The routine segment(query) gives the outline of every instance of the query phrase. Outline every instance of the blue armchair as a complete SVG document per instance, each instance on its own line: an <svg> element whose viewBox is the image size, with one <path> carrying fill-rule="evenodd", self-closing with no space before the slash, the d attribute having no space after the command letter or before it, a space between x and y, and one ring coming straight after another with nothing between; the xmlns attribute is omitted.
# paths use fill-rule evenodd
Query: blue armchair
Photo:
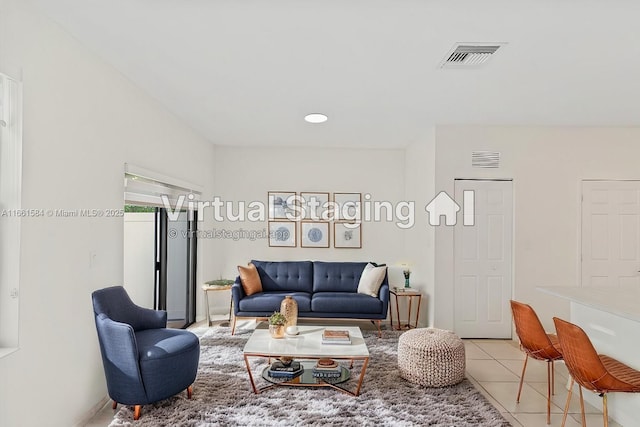
<svg viewBox="0 0 640 427"><path fill-rule="evenodd" d="M184 330L166 329L167 313L140 307L133 303L122 286L115 286L92 292L92 299L97 331L109 395L115 409L118 403L134 406L134 420L139 419L142 405L151 403L168 398L186 389L188 397L192 397L192 385L196 377L200 352L199 340L193 333Z"/></svg>

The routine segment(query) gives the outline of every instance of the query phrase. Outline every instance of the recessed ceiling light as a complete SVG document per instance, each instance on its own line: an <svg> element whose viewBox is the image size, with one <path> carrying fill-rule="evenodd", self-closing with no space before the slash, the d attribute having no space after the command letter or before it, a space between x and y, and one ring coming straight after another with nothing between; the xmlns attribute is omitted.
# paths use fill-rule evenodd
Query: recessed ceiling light
<svg viewBox="0 0 640 427"><path fill-rule="evenodd" d="M326 115L319 113L313 113L305 116L305 121L311 123L321 123L325 122L329 119Z"/></svg>

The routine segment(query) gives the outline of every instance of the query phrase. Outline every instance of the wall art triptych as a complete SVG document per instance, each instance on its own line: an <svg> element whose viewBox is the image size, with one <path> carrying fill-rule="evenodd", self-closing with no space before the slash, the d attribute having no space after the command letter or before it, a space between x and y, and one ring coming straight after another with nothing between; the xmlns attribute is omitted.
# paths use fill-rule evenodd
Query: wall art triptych
<svg viewBox="0 0 640 427"><path fill-rule="evenodd" d="M361 193L298 192L280 191L268 192L268 205L269 221L268 225L269 239L269 247L297 247L299 242L300 247L307 248L329 248L333 240L333 248L358 249L362 248Z"/></svg>

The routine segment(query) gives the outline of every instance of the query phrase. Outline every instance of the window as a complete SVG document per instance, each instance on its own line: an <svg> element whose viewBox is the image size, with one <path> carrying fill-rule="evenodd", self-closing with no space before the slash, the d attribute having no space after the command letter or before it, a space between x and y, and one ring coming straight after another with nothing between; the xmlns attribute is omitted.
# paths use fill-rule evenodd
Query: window
<svg viewBox="0 0 640 427"><path fill-rule="evenodd" d="M21 191L22 135L21 83L1 73L0 73L0 357L10 353L18 348L19 334L19 277L20 255L20 228L21 218L24 213L20 209Z"/></svg>

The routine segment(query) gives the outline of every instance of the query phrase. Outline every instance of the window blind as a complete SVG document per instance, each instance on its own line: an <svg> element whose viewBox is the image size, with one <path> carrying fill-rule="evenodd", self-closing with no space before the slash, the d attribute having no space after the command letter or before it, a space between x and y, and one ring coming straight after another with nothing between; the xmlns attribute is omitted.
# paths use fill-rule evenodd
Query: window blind
<svg viewBox="0 0 640 427"><path fill-rule="evenodd" d="M162 196L166 196L173 209L176 205L182 196L183 209L188 208L188 201L196 202L200 200L202 193L202 187L198 185L194 184L134 165L129 164L125 164L124 183L125 191L124 193L125 203L142 206L147 206L164 207Z"/></svg>

